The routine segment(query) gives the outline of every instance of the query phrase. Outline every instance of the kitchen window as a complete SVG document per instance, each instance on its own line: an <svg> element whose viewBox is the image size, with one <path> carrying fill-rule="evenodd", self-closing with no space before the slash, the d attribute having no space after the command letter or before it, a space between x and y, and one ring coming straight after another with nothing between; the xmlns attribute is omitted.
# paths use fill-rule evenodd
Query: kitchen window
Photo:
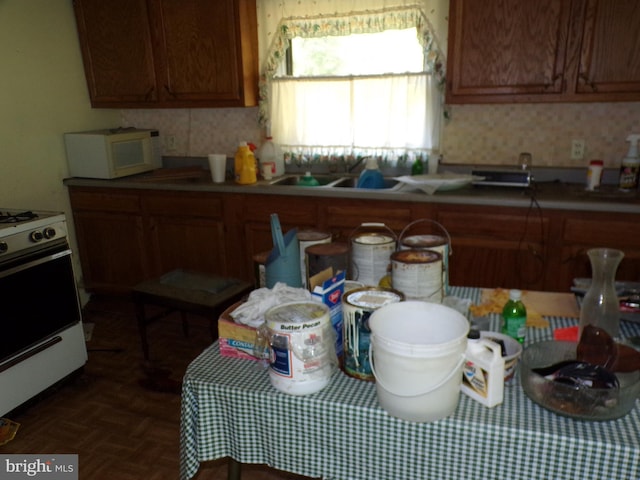
<svg viewBox="0 0 640 480"><path fill-rule="evenodd" d="M264 63L265 67L261 85L261 121L287 153L288 161L297 163L350 162L359 157L374 155L384 164L396 165L400 162L412 162L415 157L425 157L438 149L442 108L443 59L431 28L422 10L416 7L396 7L382 10L329 15L283 18L278 25L272 44Z"/></svg>

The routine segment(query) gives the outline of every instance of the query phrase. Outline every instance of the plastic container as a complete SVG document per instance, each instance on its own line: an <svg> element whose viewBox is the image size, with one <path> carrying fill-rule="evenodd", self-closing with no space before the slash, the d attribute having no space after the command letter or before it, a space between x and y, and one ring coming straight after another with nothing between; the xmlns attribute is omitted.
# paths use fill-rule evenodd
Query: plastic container
<svg viewBox="0 0 640 480"><path fill-rule="evenodd" d="M269 343L271 355L269 374L270 381L273 387L285 393L293 395L307 395L322 390L329 382L338 365L338 361L335 349L335 335L327 306L317 302L291 302L274 306L265 313L265 320L269 335Z"/></svg>
<svg viewBox="0 0 640 480"><path fill-rule="evenodd" d="M591 160L588 167L587 176L587 183L586 190L592 191L596 189L600 186L603 170L603 160Z"/></svg>
<svg viewBox="0 0 640 480"><path fill-rule="evenodd" d="M367 158L365 168L360 175L357 184L357 188L370 189L380 189L384 188L384 178L378 167L377 159L373 157Z"/></svg>
<svg viewBox="0 0 640 480"><path fill-rule="evenodd" d="M521 290L513 289L509 293L509 299L505 305L502 314L503 320L502 333L507 335L515 339L522 344L524 343L526 332L526 322L527 314L525 306L521 300L522 294Z"/></svg>
<svg viewBox="0 0 640 480"><path fill-rule="evenodd" d="M471 330L467 337L467 346L462 378L461 391L468 396L490 408L502 403L504 398L504 380L505 362L500 345L481 336L479 330Z"/></svg>
<svg viewBox="0 0 640 480"><path fill-rule="evenodd" d="M631 191L637 189L638 187L640 171L640 159L638 156L638 142L640 139L640 134L632 134L627 137L627 141L630 143L628 153L622 160L621 164L619 186L622 191Z"/></svg>
<svg viewBox="0 0 640 480"><path fill-rule="evenodd" d="M375 311L369 319L371 334L372 368L376 381L377 398L380 405L392 416L413 422L428 422L447 417L456 410L459 398L469 325L467 319L457 311L442 305L419 301L406 301L386 305Z"/></svg>
<svg viewBox="0 0 640 480"><path fill-rule="evenodd" d="M271 171L272 177L282 176L285 172L284 155L278 144L274 142L271 136L267 136L264 142L256 153L258 159L262 170L262 165L264 164L273 163Z"/></svg>
<svg viewBox="0 0 640 480"><path fill-rule="evenodd" d="M240 142L234 158L234 162L235 182L243 185L257 183L256 161L254 156L246 142Z"/></svg>

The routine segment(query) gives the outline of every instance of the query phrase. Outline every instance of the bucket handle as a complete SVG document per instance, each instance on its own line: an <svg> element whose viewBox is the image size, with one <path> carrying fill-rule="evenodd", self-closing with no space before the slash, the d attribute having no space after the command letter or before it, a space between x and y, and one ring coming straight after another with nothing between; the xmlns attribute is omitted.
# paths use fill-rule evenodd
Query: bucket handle
<svg viewBox="0 0 640 480"><path fill-rule="evenodd" d="M434 220L428 219L418 219L408 224L401 232L398 238L397 245L397 249L400 249L402 244L402 239L407 231L413 226L418 223L425 222L429 222L434 224L441 229L446 236L448 245L448 256L452 256L452 243L450 235L444 226L440 223Z"/></svg>
<svg viewBox="0 0 640 480"><path fill-rule="evenodd" d="M274 213L275 214L271 214L271 225L272 237L274 245L278 250L280 257L286 257L286 251L284 243L284 240L278 215Z"/></svg>
<svg viewBox="0 0 640 480"><path fill-rule="evenodd" d="M369 355L370 367L376 381L380 386L394 395L407 398L420 396L431 393L441 387L452 378L463 364L465 360L465 354L463 353L459 361L449 374L442 380L434 386L432 386L427 390L423 392L408 395L404 394L395 393L382 382L380 380L377 375L374 367L373 352L373 344L370 342L369 349Z"/></svg>

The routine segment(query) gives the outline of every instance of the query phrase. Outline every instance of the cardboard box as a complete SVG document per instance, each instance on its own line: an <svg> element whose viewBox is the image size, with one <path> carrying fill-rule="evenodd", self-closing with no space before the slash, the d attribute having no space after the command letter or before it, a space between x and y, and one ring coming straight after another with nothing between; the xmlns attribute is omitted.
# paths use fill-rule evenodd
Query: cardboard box
<svg viewBox="0 0 640 480"><path fill-rule="evenodd" d="M345 271L339 271L335 276L331 267L309 279L311 294L322 300L323 303L329 307L331 321L336 333L336 352L339 359L343 357L343 331L342 296L343 296L346 273Z"/></svg>
<svg viewBox="0 0 640 480"><path fill-rule="evenodd" d="M259 360L254 354L254 348L256 341L256 329L249 326L235 323L229 314L240 305L240 301L227 309L220 317L218 321L218 331L220 354L226 357L248 359L256 361Z"/></svg>

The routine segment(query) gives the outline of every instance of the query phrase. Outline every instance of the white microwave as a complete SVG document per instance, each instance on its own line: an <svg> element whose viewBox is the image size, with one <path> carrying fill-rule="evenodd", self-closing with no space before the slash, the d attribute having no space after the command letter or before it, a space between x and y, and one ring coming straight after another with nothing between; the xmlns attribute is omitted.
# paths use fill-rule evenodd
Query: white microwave
<svg viewBox="0 0 640 480"><path fill-rule="evenodd" d="M90 131L65 133L64 135L68 165L71 176L76 177L111 179L137 174L161 168L162 164L160 138L157 130L126 128L118 128Z"/></svg>

